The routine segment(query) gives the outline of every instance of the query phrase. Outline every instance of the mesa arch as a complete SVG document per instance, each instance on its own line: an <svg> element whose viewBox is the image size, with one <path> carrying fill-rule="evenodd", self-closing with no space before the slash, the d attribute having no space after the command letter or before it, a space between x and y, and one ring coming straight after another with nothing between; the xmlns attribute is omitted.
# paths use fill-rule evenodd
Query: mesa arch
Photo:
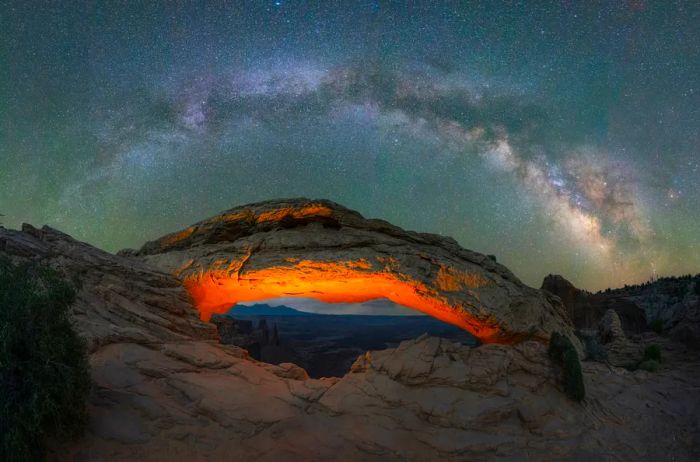
<svg viewBox="0 0 700 462"><path fill-rule="evenodd" d="M407 231L382 220L364 218L358 213L333 202L300 198L262 202L238 207L146 244L138 251L125 251L177 276L182 280L202 318L206 320L214 313L226 312L238 302L291 296L310 297L326 302L361 302L382 297L463 328L485 343L511 343L530 338L546 340L554 330L572 334L571 325L558 299L523 284L506 268L488 257L461 247L451 238L430 234Z"/></svg>

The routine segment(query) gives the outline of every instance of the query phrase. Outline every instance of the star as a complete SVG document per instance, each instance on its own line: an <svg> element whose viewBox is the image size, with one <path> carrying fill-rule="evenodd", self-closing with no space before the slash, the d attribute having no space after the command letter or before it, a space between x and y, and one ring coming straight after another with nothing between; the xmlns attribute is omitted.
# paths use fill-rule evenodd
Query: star
<svg viewBox="0 0 700 462"><path fill-rule="evenodd" d="M282 197L305 196L331 199L369 216L385 219L405 228L451 236L466 248L494 254L525 282L538 288L544 275L559 272L580 287L592 290L645 281L652 261L660 274L696 273L700 257L700 187L698 182L700 134L700 32L694 22L700 8L692 2L664 2L630 10L626 2L611 2L593 11L584 5L501 4L468 7L418 1L410 4L366 2L358 9L331 2L289 3L282 0L242 6L232 2L165 10L134 3L85 8L82 2L63 2L48 10L32 8L30 2L10 0L0 39L19 52L7 57L8 80L0 91L3 107L0 128L0 199L5 226L17 227L23 222L52 225L107 250L141 246L143 242L239 204Z"/></svg>

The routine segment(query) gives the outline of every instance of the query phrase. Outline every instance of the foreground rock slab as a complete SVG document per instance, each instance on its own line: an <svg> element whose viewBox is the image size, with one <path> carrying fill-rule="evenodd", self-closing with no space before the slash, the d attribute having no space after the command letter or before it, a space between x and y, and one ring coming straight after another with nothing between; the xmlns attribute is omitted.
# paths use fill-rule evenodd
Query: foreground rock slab
<svg viewBox="0 0 700 462"><path fill-rule="evenodd" d="M108 254L48 228L39 230L26 226L23 232L0 229L0 255L17 260L39 260L83 281L74 310L76 326L89 342L93 389L89 401L90 423L86 436L72 444L53 447L52 459L71 461L225 461L230 460L283 461L583 460L698 460L700 443L700 361L693 350L664 351L666 359L659 373L631 372L599 363L582 363L588 395L582 405L569 401L558 387L558 371L549 363L543 343L530 341L511 346L494 344L471 348L428 336L404 342L398 348L362 354L346 377L310 380L303 370L289 363L275 366L252 361L244 350L217 343L213 325L202 323L177 278L153 269L138 260Z"/></svg>

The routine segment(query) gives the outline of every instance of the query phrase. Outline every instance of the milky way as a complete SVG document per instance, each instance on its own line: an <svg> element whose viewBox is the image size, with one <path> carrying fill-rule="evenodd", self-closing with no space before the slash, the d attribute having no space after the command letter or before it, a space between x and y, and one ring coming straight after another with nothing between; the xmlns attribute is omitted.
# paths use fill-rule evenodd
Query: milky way
<svg viewBox="0 0 700 462"><path fill-rule="evenodd" d="M645 280L654 273L674 274L700 271L700 113L699 9L693 2L629 3L572 6L516 4L486 8L476 3L414 4L362 2L342 6L291 1L144 7L136 2L115 7L80 5L33 8L23 1L7 7L2 17L1 40L12 52L3 54L1 135L0 207L6 225L47 223L109 250L132 246L241 203L272 198L302 196L330 198L372 217L381 217L404 227L454 236L464 247L495 255L528 284L537 285L547 273L560 273L584 288L597 289Z"/></svg>

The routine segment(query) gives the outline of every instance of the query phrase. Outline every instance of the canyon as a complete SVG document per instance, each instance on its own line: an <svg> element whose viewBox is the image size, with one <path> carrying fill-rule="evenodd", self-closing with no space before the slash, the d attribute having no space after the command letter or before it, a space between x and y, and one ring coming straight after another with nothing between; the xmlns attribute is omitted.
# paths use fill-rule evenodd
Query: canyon
<svg viewBox="0 0 700 462"><path fill-rule="evenodd" d="M582 361L587 396L581 404L570 400L562 391L559 367L547 357L547 340L554 330L571 336L582 357L586 354L561 298L547 291L529 288L493 259L462 248L449 238L406 231L379 220L370 220L332 202L297 199L266 202L240 207L144 245L140 250L126 250L114 255L78 241L57 230L26 225L19 231L0 228L0 254L15 261L36 261L53 267L80 285L72 313L75 329L87 341L93 386L89 401L90 424L86 435L77 442L52 446L51 458L57 460L251 460L397 460L667 460L698 460L700 451L700 354L686 344L645 330L635 339L637 346L660 344L664 360L658 373L628 369L606 362ZM209 317L240 301L292 294L315 297L325 301L362 301L381 295L470 331L482 344L474 348L427 335L402 342L398 347L360 354L346 376L314 379L292 362L273 365L254 360L243 348L222 344Z"/></svg>

